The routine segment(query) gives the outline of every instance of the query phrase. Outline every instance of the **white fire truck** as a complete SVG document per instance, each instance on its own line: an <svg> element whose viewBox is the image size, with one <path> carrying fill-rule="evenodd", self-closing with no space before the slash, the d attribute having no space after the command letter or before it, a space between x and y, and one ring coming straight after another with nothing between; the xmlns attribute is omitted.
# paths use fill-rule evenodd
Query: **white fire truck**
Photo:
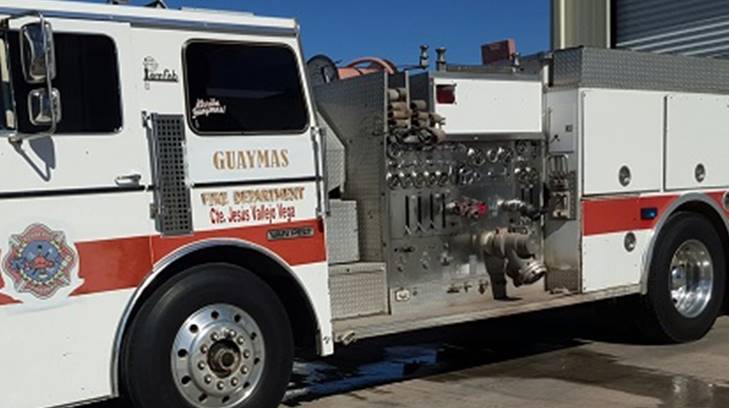
<svg viewBox="0 0 729 408"><path fill-rule="evenodd" d="M726 256L729 244L729 62L582 48L480 66L456 66L439 59L438 69L397 72L390 63L337 81L335 68L320 58L305 66L296 22L292 20L198 10L175 10L36 0L0 0L1 29L0 255L0 406L10 408L65 406L124 395L137 408L222 408L275 407L285 392L294 357L322 356L358 339L630 295L634 309L625 317L658 342L685 342L703 337L720 313L726 290Z"/></svg>

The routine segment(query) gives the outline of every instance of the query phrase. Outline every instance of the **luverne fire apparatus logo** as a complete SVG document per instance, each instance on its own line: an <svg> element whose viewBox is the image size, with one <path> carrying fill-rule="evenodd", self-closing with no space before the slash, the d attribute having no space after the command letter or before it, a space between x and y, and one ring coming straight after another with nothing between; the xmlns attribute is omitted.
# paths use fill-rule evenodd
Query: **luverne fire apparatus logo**
<svg viewBox="0 0 729 408"><path fill-rule="evenodd" d="M166 69L168 68L161 69L160 65L156 59L148 55L143 61L144 73L144 81L149 82L179 82L179 77L175 69Z"/></svg>
<svg viewBox="0 0 729 408"><path fill-rule="evenodd" d="M71 285L73 280L72 274L77 262L76 252L67 244L64 233L52 230L41 224L33 224L20 234L11 236L8 254L4 257L2 265L5 273L13 282L15 289L18 293L28 293L39 299L45 300L54 296L60 289Z"/></svg>

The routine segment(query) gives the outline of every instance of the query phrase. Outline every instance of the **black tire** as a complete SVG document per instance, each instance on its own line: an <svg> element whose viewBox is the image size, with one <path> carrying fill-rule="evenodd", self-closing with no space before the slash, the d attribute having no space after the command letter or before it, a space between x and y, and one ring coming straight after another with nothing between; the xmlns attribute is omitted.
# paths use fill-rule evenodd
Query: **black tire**
<svg viewBox="0 0 729 408"><path fill-rule="evenodd" d="M278 297L268 285L252 273L239 267L226 264L208 264L191 268L174 277L157 289L144 303L134 318L125 339L121 363L121 373L125 396L137 408L172 408L193 407L185 399L176 385L171 366L170 354L178 331L188 317L202 308L212 304L223 303L235 306L249 314L259 326L266 351L266 358L259 383L250 396L234 408L274 408L278 406L286 390L292 369L293 359L293 340L288 316Z"/></svg>
<svg viewBox="0 0 729 408"><path fill-rule="evenodd" d="M647 285L647 294L638 300L638 328L648 341L660 343L678 343L694 341L703 338L713 326L721 311L725 295L726 263L721 240L715 228L705 217L692 213L679 213L671 218L658 236L651 261ZM670 288L670 269L673 256L682 244L691 240L697 240L706 247L713 263L713 285L710 301L701 313L691 318L682 315L673 304Z"/></svg>

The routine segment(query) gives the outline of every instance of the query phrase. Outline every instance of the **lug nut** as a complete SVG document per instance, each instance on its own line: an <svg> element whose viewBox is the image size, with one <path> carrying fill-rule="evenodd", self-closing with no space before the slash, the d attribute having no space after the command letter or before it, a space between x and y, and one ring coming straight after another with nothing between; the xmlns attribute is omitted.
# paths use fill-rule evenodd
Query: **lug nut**
<svg viewBox="0 0 729 408"><path fill-rule="evenodd" d="M222 381L217 383L217 389L219 390L223 390L225 386L223 382Z"/></svg>
<svg viewBox="0 0 729 408"><path fill-rule="evenodd" d="M247 359L251 357L251 351L249 350L245 350L243 353L243 357Z"/></svg>
<svg viewBox="0 0 729 408"><path fill-rule="evenodd" d="M232 338L236 337L237 333L233 330L229 330L228 334L228 338Z"/></svg>
<svg viewBox="0 0 729 408"><path fill-rule="evenodd" d="M207 384L211 384L212 382L212 377L210 375L206 375L204 378L205 383Z"/></svg>
<svg viewBox="0 0 729 408"><path fill-rule="evenodd" d="M200 362L198 363L198 367L200 370L204 370L206 368L206 364L204 362Z"/></svg>
<svg viewBox="0 0 729 408"><path fill-rule="evenodd" d="M202 354L206 354L208 351L208 346L206 345L202 345L200 349L200 351Z"/></svg>
<svg viewBox="0 0 729 408"><path fill-rule="evenodd" d="M239 345L243 345L245 342L245 338L242 336L241 336L237 338L237 342Z"/></svg>
<svg viewBox="0 0 729 408"><path fill-rule="evenodd" d="M238 386L239 382L238 378L235 378L235 377L231 379L231 385L234 387Z"/></svg>
<svg viewBox="0 0 729 408"><path fill-rule="evenodd" d="M213 332L211 335L211 339L216 342L220 339L218 338L220 338L218 333L217 332Z"/></svg>
<svg viewBox="0 0 729 408"><path fill-rule="evenodd" d="M245 375L248 374L249 370L247 366L242 366L240 372L241 370L241 373Z"/></svg>

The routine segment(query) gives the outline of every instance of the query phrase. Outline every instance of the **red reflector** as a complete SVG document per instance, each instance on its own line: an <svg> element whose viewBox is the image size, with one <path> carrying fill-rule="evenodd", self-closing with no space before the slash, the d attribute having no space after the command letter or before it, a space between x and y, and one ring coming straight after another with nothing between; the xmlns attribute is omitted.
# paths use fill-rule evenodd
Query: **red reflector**
<svg viewBox="0 0 729 408"><path fill-rule="evenodd" d="M436 97L437 103L442 104L456 104L456 85L436 85Z"/></svg>

